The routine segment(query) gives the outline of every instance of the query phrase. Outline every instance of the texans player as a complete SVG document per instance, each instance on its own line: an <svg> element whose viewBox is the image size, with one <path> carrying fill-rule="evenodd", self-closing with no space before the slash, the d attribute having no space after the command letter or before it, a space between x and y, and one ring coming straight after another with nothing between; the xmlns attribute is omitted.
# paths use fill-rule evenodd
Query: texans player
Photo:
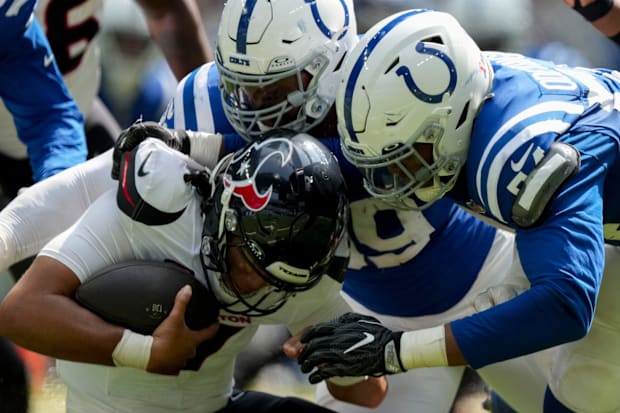
<svg viewBox="0 0 620 413"><path fill-rule="evenodd" d="M58 370L67 386L67 411L110 412L332 412L324 408L297 398L284 398L257 392L233 392L233 370L235 357L247 344L260 324L286 324L294 334L310 324L335 318L349 308L339 294L339 283L347 261L347 241L345 236L348 206L344 193L344 181L335 158L323 145L308 135L275 134L270 139L253 143L221 160L211 175L205 168L156 139L149 139L133 151L123 154L119 187L99 196L75 225L48 243L0 306L0 334L26 347L58 359ZM102 268L131 259L170 260L189 268L214 294L221 307L219 322L200 330L188 330L183 315L192 290L186 286L178 292L173 310L151 335L143 335L105 321L72 299L77 287ZM363 381L366 391L358 394L370 407L381 400L372 398L386 391L384 378L369 378ZM215 343L199 368L192 370L182 370L201 344L209 339Z"/></svg>
<svg viewBox="0 0 620 413"><path fill-rule="evenodd" d="M475 368L530 354L515 361L522 368L509 371L504 377L481 374L494 389L518 411L577 412L617 411L620 407L619 383L620 371L620 321L618 303L620 256L618 252L618 198L614 190L620 169L618 160L620 113L619 109L620 75L615 70L571 68L514 54L482 52L451 15L427 10L411 10L388 17L373 27L350 55L336 101L344 154L363 172L369 192L402 208L426 208L447 197L500 225L509 226L516 232L516 253L510 272L525 274L531 287L514 299L474 315L425 331L394 332L353 315L310 333L301 359L307 371L323 361L314 379L343 374L395 373L420 367L468 364ZM366 354L341 352L368 333L376 338ZM522 383L537 383L532 394ZM555 346L545 353L535 353Z"/></svg>
<svg viewBox="0 0 620 413"><path fill-rule="evenodd" d="M310 3L283 0L247 2L230 0L224 8L218 38L218 61L201 66L181 81L175 97L161 121L168 127L191 130L182 141L159 128L146 127L146 135L174 141L200 163L213 168L220 154L234 151L246 141L229 134L238 132L248 141L276 126L308 131L319 137L337 137L335 112L332 105L343 59L357 41L354 10L351 2L326 0ZM347 194L351 203L352 219L349 231L353 242L352 256L344 286L345 297L355 310L375 315L395 328L425 328L476 312L510 298L527 286L525 278L511 279L505 271L511 261L513 236L471 217L450 201L445 200L423 212L398 210L368 195L362 185L361 174L342 158L341 167L348 183ZM41 247L39 243L75 221L75 215L114 182L109 177L109 160L94 159L53 181L43 183L27 190L0 215L5 225L0 238L5 240L6 252L0 258L10 259ZM390 377L390 393L378 410L392 413L414 409L440 413L450 410L465 368L457 366L413 371L405 375ZM319 390L320 402L340 412L364 411L361 407L336 402L323 384ZM137 126L126 131L121 143L144 127ZM55 207L61 201L76 206L70 212ZM337 139L325 141L336 154L340 151ZM35 201L47 210L33 211L30 203ZM221 135L206 135L201 132L217 132ZM299 33L298 21L306 32Z"/></svg>

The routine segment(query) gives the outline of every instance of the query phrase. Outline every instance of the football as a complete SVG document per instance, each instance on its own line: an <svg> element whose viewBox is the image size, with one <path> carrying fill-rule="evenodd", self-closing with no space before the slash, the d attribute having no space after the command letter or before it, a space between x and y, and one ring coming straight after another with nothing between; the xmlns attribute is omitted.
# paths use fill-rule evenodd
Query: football
<svg viewBox="0 0 620 413"><path fill-rule="evenodd" d="M103 269L81 284L76 291L75 298L78 303L111 323L119 325L141 334L150 335L172 310L176 294L184 285L189 284L192 288L192 296L186 310L185 319L188 328L195 330L207 327L217 320L219 312L218 302L211 292L195 278L192 271L176 263L168 261L151 261L137 260L117 264Z"/></svg>

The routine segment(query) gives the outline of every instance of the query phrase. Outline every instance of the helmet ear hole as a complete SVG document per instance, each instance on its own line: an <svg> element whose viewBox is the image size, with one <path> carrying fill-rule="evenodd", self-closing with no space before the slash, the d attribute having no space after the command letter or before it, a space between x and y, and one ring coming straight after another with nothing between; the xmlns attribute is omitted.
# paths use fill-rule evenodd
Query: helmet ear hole
<svg viewBox="0 0 620 413"><path fill-rule="evenodd" d="M455 127L455 129L458 129L466 120L468 115L470 103L470 101L467 101L464 106L458 121Z"/></svg>

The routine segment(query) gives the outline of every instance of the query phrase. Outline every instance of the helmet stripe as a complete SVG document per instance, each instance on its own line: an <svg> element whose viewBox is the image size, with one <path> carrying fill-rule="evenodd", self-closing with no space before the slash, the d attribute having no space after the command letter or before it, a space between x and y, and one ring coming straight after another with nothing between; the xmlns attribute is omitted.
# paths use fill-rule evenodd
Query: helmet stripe
<svg viewBox="0 0 620 413"><path fill-rule="evenodd" d="M428 11L428 9L416 9L399 15L385 24L382 28L378 29L376 33L370 40L358 57L354 64L345 86L344 107L345 126L351 140L355 142L359 142L353 128L352 117L352 101L356 83L370 55L382 39L396 26L414 15Z"/></svg>
<svg viewBox="0 0 620 413"><path fill-rule="evenodd" d="M316 0L304 0L306 4L310 4L310 6L314 20L322 33L328 38L331 39L334 34L324 23L319 13L317 4ZM344 30L339 36L338 40L342 39L346 34L348 30L349 24L350 15L349 10L344 0L339 0L344 10L345 18L343 25Z"/></svg>
<svg viewBox="0 0 620 413"><path fill-rule="evenodd" d="M237 29L236 44L237 50L236 48L237 53L245 54L247 50L247 39L248 29L252 14L256 5L258 0L246 0L245 4L242 11Z"/></svg>

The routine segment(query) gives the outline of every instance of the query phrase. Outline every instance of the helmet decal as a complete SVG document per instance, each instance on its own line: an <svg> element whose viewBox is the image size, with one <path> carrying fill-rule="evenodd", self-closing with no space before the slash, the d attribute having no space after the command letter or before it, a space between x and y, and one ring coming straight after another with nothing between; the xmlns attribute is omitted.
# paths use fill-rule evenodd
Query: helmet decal
<svg viewBox="0 0 620 413"><path fill-rule="evenodd" d="M403 65L396 70L396 75L403 77L404 81L411 93L419 99L428 103L440 103L445 93L448 92L451 96L454 91L456 86L457 78L456 68L452 60L444 53L439 50L430 47L426 47L423 42L419 42L416 46L416 51L422 54L428 54L436 57L443 61L448 68L450 75L449 83L445 90L437 94L433 95L427 94L420 89L413 79L410 72L409 68Z"/></svg>
<svg viewBox="0 0 620 413"><path fill-rule="evenodd" d="M382 39L396 26L411 16L428 11L427 9L416 9L400 15L387 23L374 37L368 44L355 63L352 69L346 85L344 99L345 126L351 138L355 143L359 141L353 128L352 115L353 111L351 109L354 91L356 82L360 74L365 66L369 56Z"/></svg>
<svg viewBox="0 0 620 413"><path fill-rule="evenodd" d="M317 4L316 0L304 0L308 5L309 3L314 19L314 20L321 31L327 38L332 39L335 33L332 32L324 23L319 13ZM344 0L339 0L344 10L345 20L342 27L342 33L339 34L338 40L342 39L346 35L349 25L349 11L347 6Z"/></svg>
<svg viewBox="0 0 620 413"><path fill-rule="evenodd" d="M252 165L245 159L245 155L264 146L273 146L273 150L253 169L252 175L240 180L236 180L229 174L223 175L223 182L225 187L231 190L232 194L241 199L245 207L252 211L259 211L265 208L268 204L272 191L271 185L262 194L256 186L256 178L260 173L263 166L269 159L275 156L280 156L282 167L290 161L293 151L292 143L287 139L275 138L262 142L255 142L247 150L242 152L240 157L235 157L231 160L231 164L238 162L242 162L237 172L238 176L244 174L249 170L252 171Z"/></svg>
<svg viewBox="0 0 620 413"><path fill-rule="evenodd" d="M256 5L258 0L247 0L241 14L240 19L237 30L236 43L237 49L237 53L245 54L247 50L247 39L248 29L252 14Z"/></svg>

